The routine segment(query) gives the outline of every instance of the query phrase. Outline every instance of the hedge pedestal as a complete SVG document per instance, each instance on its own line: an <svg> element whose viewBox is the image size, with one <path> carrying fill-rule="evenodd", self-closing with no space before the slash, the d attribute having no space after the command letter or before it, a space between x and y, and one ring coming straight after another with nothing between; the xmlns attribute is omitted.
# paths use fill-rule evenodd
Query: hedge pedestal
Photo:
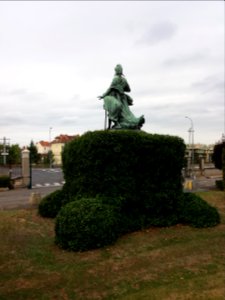
<svg viewBox="0 0 225 300"><path fill-rule="evenodd" d="M63 164L64 177L66 182L65 188L71 196L84 197L95 197L99 195L116 199L123 198L125 209L134 209L143 212L148 209L148 214L160 214L161 217L171 213L176 209L176 203L182 192L182 180L181 173L184 163L185 146L183 140L177 137L163 135L149 134L141 131L119 130L113 130L109 131L101 131L89 132L67 144L64 149L62 158Z"/></svg>
<svg viewBox="0 0 225 300"><path fill-rule="evenodd" d="M169 226L180 222L197 227L205 227L214 226L219 223L220 219L217 211L194 194L183 194L181 171L184 165L185 147L183 140L177 137L161 135L154 135L139 131L120 130L110 131L101 131L89 132L67 144L63 152L63 170L66 183L59 197L59 207L63 205L62 200L65 196L70 203L62 207L57 216L55 229L56 235L55 242L63 248L78 251L82 251L101 247L113 243L121 234L153 226ZM51 207L57 202L47 198L43 208Z"/></svg>

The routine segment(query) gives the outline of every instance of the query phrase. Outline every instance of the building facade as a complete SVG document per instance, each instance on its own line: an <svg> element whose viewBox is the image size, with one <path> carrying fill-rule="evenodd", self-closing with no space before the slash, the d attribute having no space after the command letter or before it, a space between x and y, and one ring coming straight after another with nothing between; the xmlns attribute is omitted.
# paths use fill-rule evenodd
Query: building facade
<svg viewBox="0 0 225 300"><path fill-rule="evenodd" d="M79 135L68 135L62 134L58 136L51 142L51 150L53 154L53 164L56 165L61 165L62 163L62 159L61 157L63 149L66 143L67 143L74 139L79 137Z"/></svg>
<svg viewBox="0 0 225 300"><path fill-rule="evenodd" d="M45 141L41 141L36 143L37 151L39 154L43 155L47 155L48 153L51 149L50 143Z"/></svg>

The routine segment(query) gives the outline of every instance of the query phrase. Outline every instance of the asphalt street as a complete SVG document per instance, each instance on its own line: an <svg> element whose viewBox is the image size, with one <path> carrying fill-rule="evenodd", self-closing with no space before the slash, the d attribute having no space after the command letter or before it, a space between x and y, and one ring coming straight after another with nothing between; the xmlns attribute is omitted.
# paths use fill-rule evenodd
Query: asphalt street
<svg viewBox="0 0 225 300"><path fill-rule="evenodd" d="M52 186L61 186L65 183L64 181L62 169L58 168L48 169L49 168L45 169L33 169L32 172L32 188L47 186L45 187Z"/></svg>
<svg viewBox="0 0 225 300"><path fill-rule="evenodd" d="M60 168L32 168L31 173L32 174L31 178L32 184L32 188L44 187L61 186L65 183L64 181L62 169ZM22 176L22 172L21 168L16 167L18 168L13 168L10 170L7 168L0 168L0 174L4 174L8 175L10 171L11 173L11 177L13 178Z"/></svg>
<svg viewBox="0 0 225 300"><path fill-rule="evenodd" d="M58 168L32 168L32 189L24 188L19 187L12 190L0 189L0 209L9 209L24 208L28 208L32 207L32 204L28 202L32 194L38 194L42 199L46 195L58 189L62 188L64 181L62 169ZM21 168L12 168L12 177L16 177L21 176ZM6 170L1 169L1 174L8 174L10 169L4 169Z"/></svg>

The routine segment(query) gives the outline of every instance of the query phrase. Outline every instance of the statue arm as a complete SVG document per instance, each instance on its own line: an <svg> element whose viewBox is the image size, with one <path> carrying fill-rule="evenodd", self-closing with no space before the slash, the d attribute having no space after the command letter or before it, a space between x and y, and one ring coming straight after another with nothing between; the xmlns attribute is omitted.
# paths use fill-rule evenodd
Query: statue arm
<svg viewBox="0 0 225 300"><path fill-rule="evenodd" d="M126 79L124 78L122 78L122 80L117 76L115 76L112 81L111 85L110 86L103 95L97 97L100 99L104 98L105 97L110 94L113 90L115 90L121 94L124 94L124 91L129 92L131 91L128 83Z"/></svg>
<svg viewBox="0 0 225 300"><path fill-rule="evenodd" d="M104 93L100 96L98 96L99 99L103 99L105 96L109 95L112 89L114 84L114 80L113 80L110 86L106 91L105 93Z"/></svg>
<svg viewBox="0 0 225 300"><path fill-rule="evenodd" d="M100 99L102 99L110 93L111 89L111 87L107 89L107 91L100 96L97 97Z"/></svg>

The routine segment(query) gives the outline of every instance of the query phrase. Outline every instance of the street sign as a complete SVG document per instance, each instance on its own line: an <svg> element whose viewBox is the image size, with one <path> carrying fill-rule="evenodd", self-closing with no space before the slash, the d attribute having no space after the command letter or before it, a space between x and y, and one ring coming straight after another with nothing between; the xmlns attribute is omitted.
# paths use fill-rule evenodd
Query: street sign
<svg viewBox="0 0 225 300"><path fill-rule="evenodd" d="M9 153L4 152L0 154L4 156L6 155L9 155Z"/></svg>

